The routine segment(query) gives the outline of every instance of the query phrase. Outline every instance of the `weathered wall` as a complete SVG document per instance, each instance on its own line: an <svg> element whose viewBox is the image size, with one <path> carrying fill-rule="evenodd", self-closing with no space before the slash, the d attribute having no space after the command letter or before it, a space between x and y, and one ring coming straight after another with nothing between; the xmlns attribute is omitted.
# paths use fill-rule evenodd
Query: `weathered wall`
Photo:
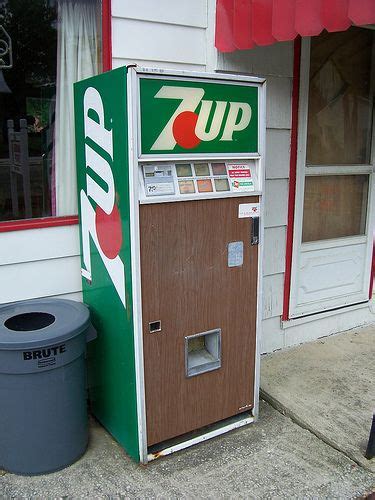
<svg viewBox="0 0 375 500"><path fill-rule="evenodd" d="M207 0L191 0L187 2L172 2L168 0L161 0L154 2L147 0L112 0L112 51L114 68L129 64L136 63L140 66L164 67L197 71L205 71L208 57L206 40L207 34Z"/></svg>
<svg viewBox="0 0 375 500"><path fill-rule="evenodd" d="M77 226L56 227L7 232L0 233L0 304L15 301L34 298L56 296L81 300L81 286L79 248L78 230Z"/></svg>
<svg viewBox="0 0 375 500"><path fill-rule="evenodd" d="M293 42L282 43L267 47L227 54L217 54L214 43L215 0L192 0L188 2L172 2L168 0L136 0L112 0L113 25L112 30L113 67L136 63L141 66L200 71L222 71L241 74L263 76L267 77L266 195L263 315L262 330L262 352L267 352L336 332L373 321L373 315L368 308L359 307L346 311L332 312L282 325L281 318L284 280L291 123L291 100L293 69ZM0 303L29 298L49 296L71 297L80 300L81 294L78 231L77 226L61 227L4 233L0 234Z"/></svg>
<svg viewBox="0 0 375 500"><path fill-rule="evenodd" d="M266 207L265 216L263 298L263 340L262 351L268 351L281 347L280 318L282 312L285 262L289 166L290 158L291 113L291 103L293 68L293 43L289 42L266 47L259 47L252 50L218 55L217 70L252 75L263 76L267 79L266 126L266 169L265 199Z"/></svg>

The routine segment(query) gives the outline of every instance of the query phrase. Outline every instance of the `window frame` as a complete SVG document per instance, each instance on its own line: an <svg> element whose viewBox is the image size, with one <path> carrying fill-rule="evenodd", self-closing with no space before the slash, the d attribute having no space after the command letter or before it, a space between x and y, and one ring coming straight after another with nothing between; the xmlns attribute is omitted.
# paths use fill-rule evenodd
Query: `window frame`
<svg viewBox="0 0 375 500"><path fill-rule="evenodd" d="M53 227L62 226L77 225L79 222L78 214L73 214L68 216L52 216L40 218L22 219L11 221L0 221L0 233L5 232ZM102 32L101 36L102 50L102 71L105 72L112 69L112 27L111 0L101 0L101 24Z"/></svg>

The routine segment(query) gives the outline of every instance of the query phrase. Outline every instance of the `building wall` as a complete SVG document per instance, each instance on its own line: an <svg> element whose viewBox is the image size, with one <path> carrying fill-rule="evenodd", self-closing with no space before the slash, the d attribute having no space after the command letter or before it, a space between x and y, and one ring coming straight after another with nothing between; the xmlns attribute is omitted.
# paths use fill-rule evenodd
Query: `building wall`
<svg viewBox="0 0 375 500"><path fill-rule="evenodd" d="M112 47L114 68L127 64L205 72L222 71L249 75L266 76L267 82L266 183L265 187L266 205L265 222L262 342L262 352L268 352L373 321L374 315L368 306L349 308L347 312L325 313L321 315L285 323L281 322L284 280L291 123L291 101L293 70L293 42L227 54L218 54L214 46L215 0L192 0L185 2L142 0L112 0ZM0 303L38 297L55 296L81 299L81 292L78 231L77 225L6 233L0 233Z"/></svg>
<svg viewBox="0 0 375 500"><path fill-rule="evenodd" d="M217 63L217 70L244 74L265 76L267 80L267 110L266 153L265 222L263 300L262 343L261 348L262 352L269 352L297 344L375 321L373 312L374 304L366 304L285 322L281 321L283 302L286 241L286 229L288 213L288 204L291 129L292 84L293 80L293 42L287 42L265 47L258 47L254 49L226 54L218 54Z"/></svg>
<svg viewBox="0 0 375 500"><path fill-rule="evenodd" d="M215 49L209 52L208 47L213 47L214 16L210 16L210 10L216 6L213 0L194 0L194 7L177 2L172 3L172 8L167 10L162 8L156 14L151 7L151 0L144 0L137 2L113 0L112 6L113 24L113 67L135 63L141 66L203 71L217 71L262 76L267 77L267 95L266 178L265 197L273 202L266 203L265 226L265 249L263 295L263 320L264 329L274 328L276 317L280 323L280 316L282 312L286 238L289 162L291 119L291 100L293 69L293 43L278 44L270 47L227 54L218 54ZM162 4L171 3L166 0Z"/></svg>
<svg viewBox="0 0 375 500"><path fill-rule="evenodd" d="M70 298L78 300L82 299L81 287L78 226L55 227L6 232L0 233L0 304L15 301L34 298L57 296L63 298Z"/></svg>
<svg viewBox="0 0 375 500"><path fill-rule="evenodd" d="M291 122L291 105L293 74L293 42L286 42L267 47L259 47L251 50L218 55L217 64L218 70L227 72L261 76L265 77L267 81L266 120L265 202L266 208L264 216L265 233L264 240L263 312L263 340L262 351L268 351L281 347L280 342L283 336L280 332L280 317L282 313L285 263L289 165L290 160Z"/></svg>
<svg viewBox="0 0 375 500"><path fill-rule="evenodd" d="M374 321L374 316L368 305L357 307L336 313L327 313L308 318L282 323L281 319L283 299L290 158L291 122L291 104L293 73L293 43L289 42L226 54L217 53L214 43L215 0L194 0L185 3L166 0L159 1L157 12L152 1L112 0L113 28L113 67L135 63L141 66L213 72L226 72L267 77L266 179L265 192L266 202L265 225L263 293L262 352L268 352Z"/></svg>
<svg viewBox="0 0 375 500"><path fill-rule="evenodd" d="M207 67L207 62L209 58L207 38L209 36L208 29L208 0L190 0L186 2L172 2L168 0L159 0L155 3L151 0L112 0L112 46L113 68L135 63L141 66L164 67L194 71L205 71Z"/></svg>

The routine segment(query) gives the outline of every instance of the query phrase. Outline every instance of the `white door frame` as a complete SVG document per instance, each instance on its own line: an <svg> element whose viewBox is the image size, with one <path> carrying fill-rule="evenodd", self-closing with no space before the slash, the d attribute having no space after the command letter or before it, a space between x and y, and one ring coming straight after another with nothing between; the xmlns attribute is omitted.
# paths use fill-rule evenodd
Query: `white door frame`
<svg viewBox="0 0 375 500"><path fill-rule="evenodd" d="M310 52L310 38L302 38L301 54L299 106L297 159L295 211L291 277L290 302L289 318L294 318L325 311L369 300L369 291L372 254L372 228L374 224L375 201L374 190L374 127L373 128L371 154L371 164L362 166L328 166L310 167L306 166L307 125L308 111ZM302 243L302 229L305 175L322 175L329 174L369 174L369 182L366 231L364 235L313 242ZM299 300L298 293L300 282L301 259L303 252L312 251L323 248L334 252L345 247L350 251L355 248L365 252L364 263L364 270L362 278L362 289L360 293L337 296L333 298L327 298L323 301L314 301L303 304Z"/></svg>

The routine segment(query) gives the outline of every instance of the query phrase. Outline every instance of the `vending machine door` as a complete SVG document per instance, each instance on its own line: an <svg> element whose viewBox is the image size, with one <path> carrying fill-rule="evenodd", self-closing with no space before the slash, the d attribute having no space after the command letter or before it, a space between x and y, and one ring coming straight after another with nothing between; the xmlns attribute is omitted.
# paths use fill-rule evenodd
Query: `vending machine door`
<svg viewBox="0 0 375 500"><path fill-rule="evenodd" d="M256 339L258 248L254 236L254 219L244 215L247 207L255 206L259 199L256 195L236 198L199 199L183 202L144 204L140 206L140 241L146 410L148 445L161 442L251 409L254 402L254 379Z"/></svg>

